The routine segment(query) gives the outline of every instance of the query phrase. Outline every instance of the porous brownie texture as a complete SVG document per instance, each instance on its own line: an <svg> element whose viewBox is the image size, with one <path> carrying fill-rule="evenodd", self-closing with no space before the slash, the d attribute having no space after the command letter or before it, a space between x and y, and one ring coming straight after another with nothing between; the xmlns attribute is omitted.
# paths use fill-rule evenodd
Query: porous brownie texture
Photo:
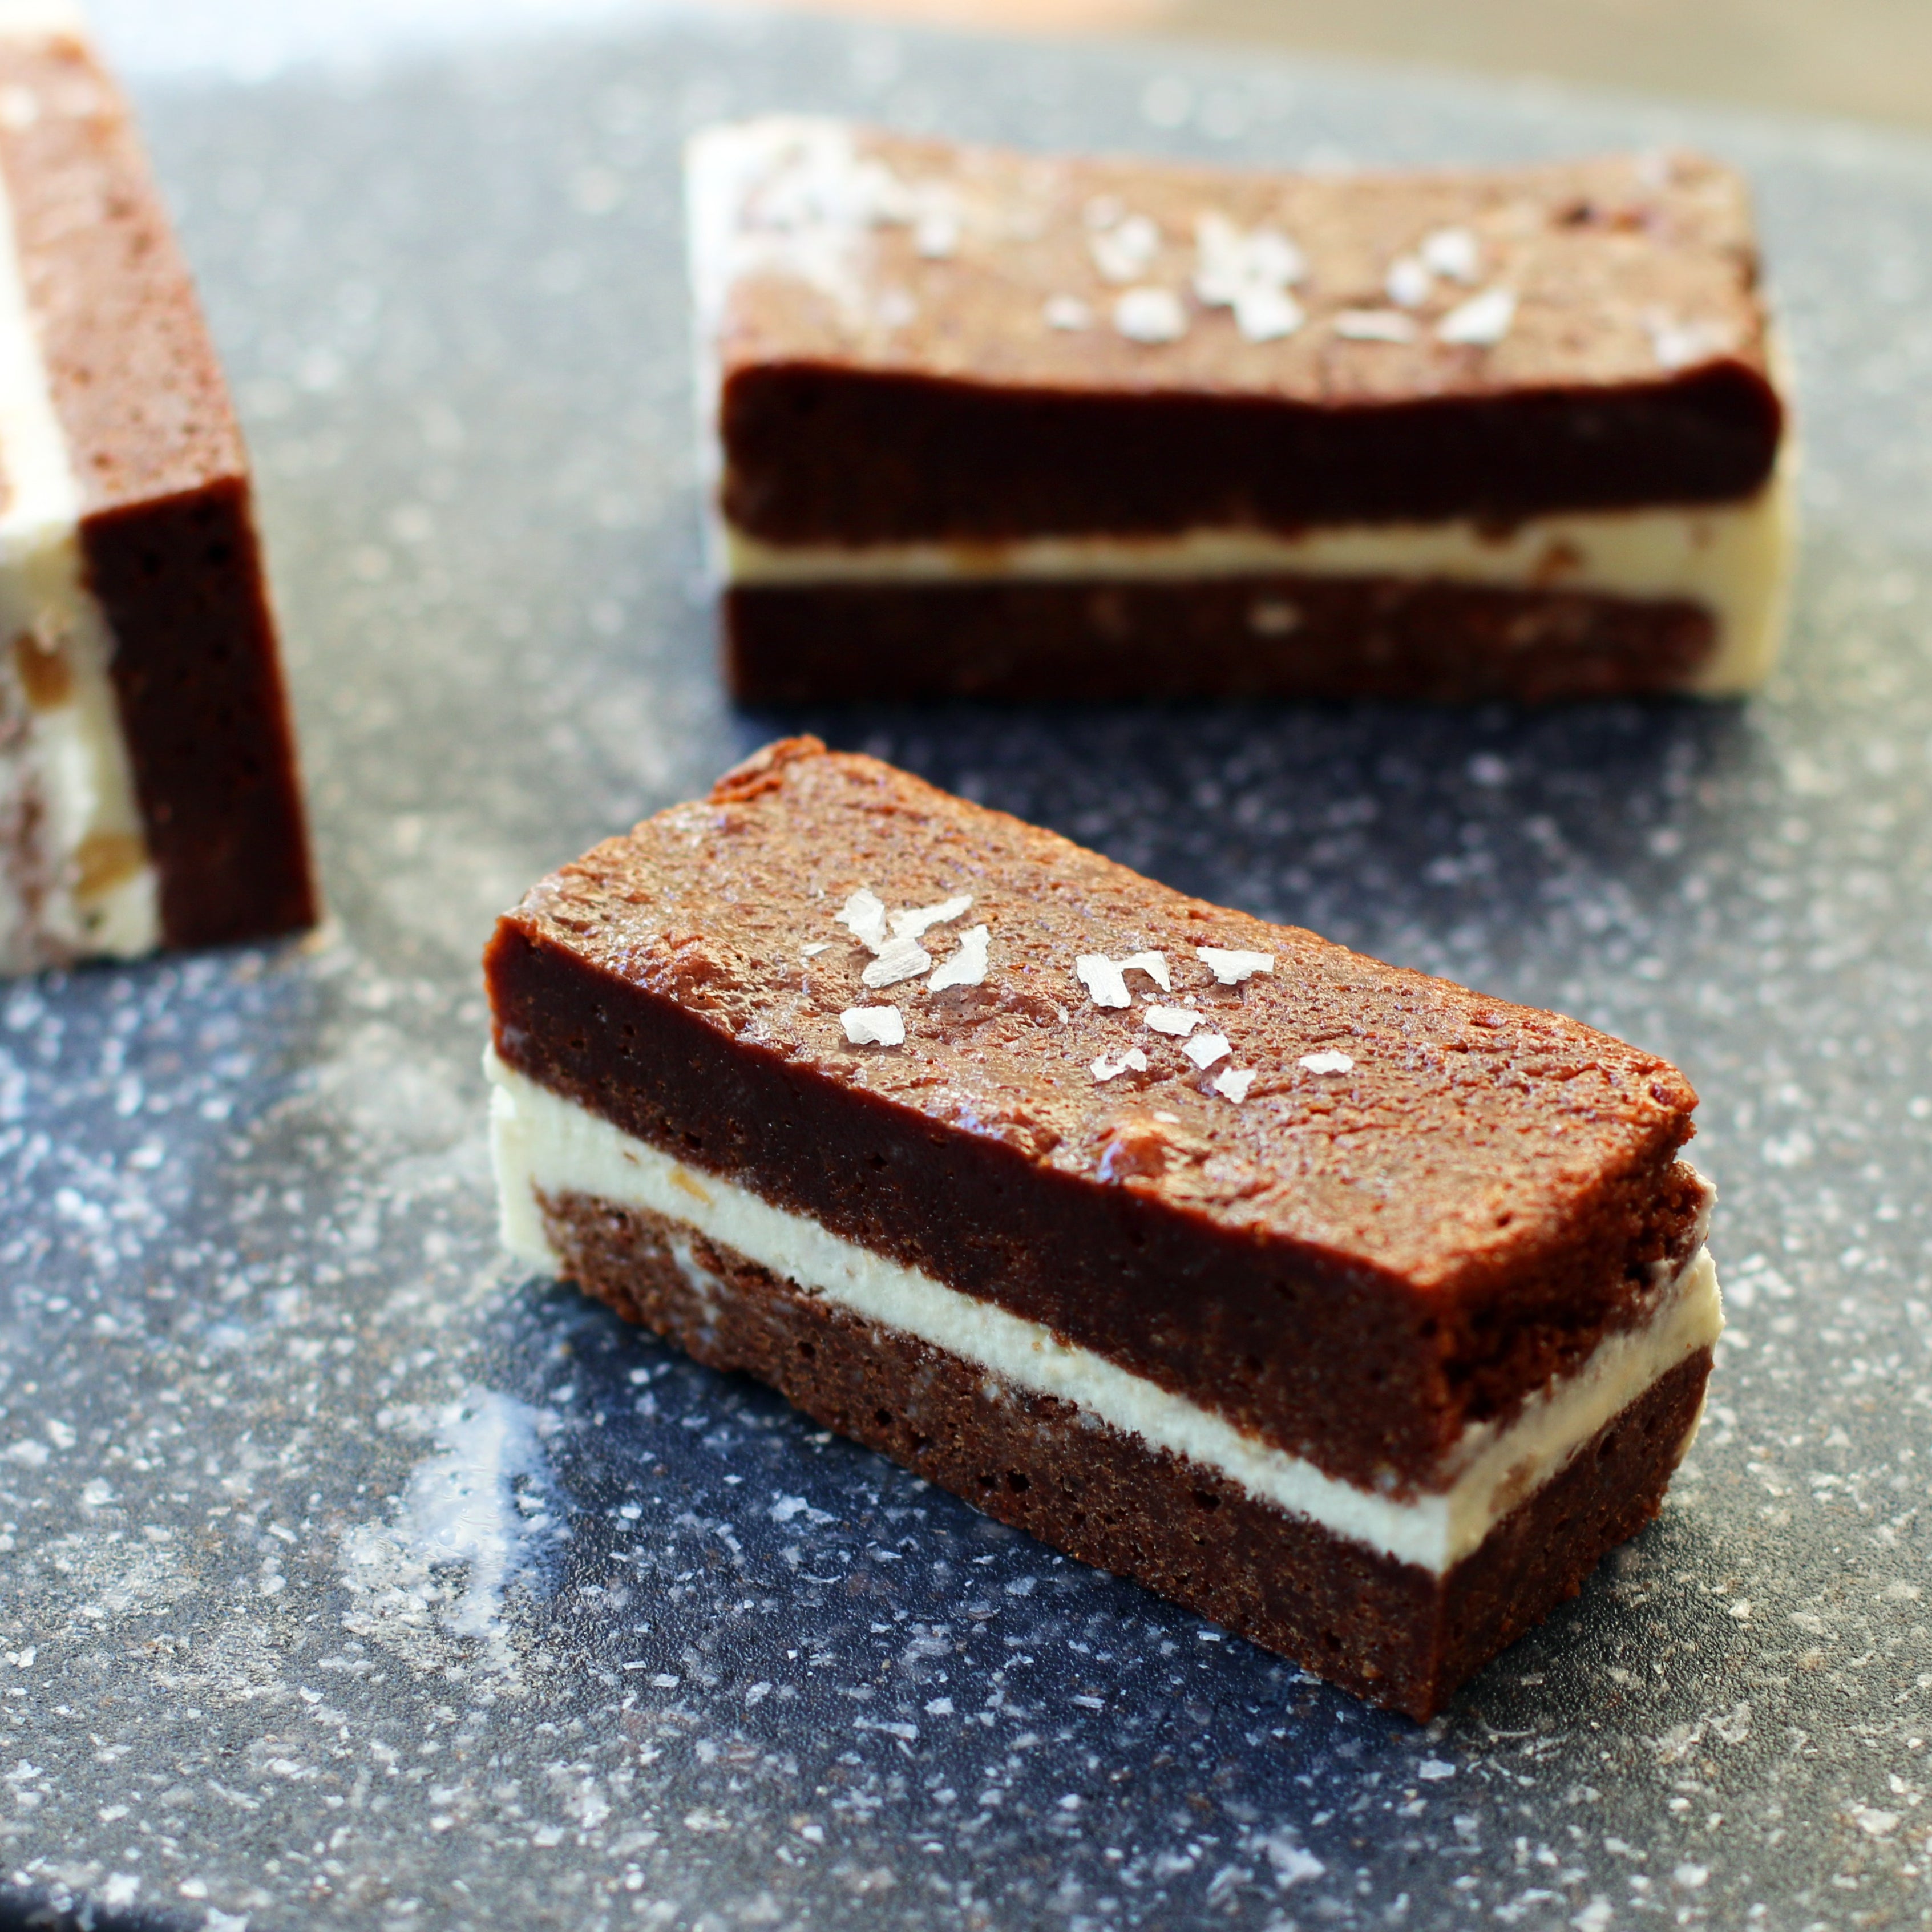
<svg viewBox="0 0 1932 1932"><path fill-rule="evenodd" d="M1417 579L1278 575L1193 580L1025 580L935 585L896 583L734 586L723 596L724 663L731 693L744 704L898 702L956 699L1036 703L1202 698L1562 701L1683 690L1713 654L1715 627L1708 610L1686 600L1641 600L1564 590L1519 590Z"/></svg>
<svg viewBox="0 0 1932 1932"><path fill-rule="evenodd" d="M0 165L54 404L82 492L81 546L88 582L113 634L112 671L150 856L159 875L162 936L170 946L212 944L287 932L313 924L316 910L291 725L258 547L246 455L194 286L123 100L94 58L76 40L0 38L0 85L35 103L34 112L0 116Z"/></svg>
<svg viewBox="0 0 1932 1932"><path fill-rule="evenodd" d="M1175 892L1046 832L946 794L885 764L796 739L766 749L696 803L673 808L545 880L500 922L486 955L496 1052L507 1064L638 1138L885 1256L1046 1326L1340 1477L1399 1492L1426 1483L1470 1424L1512 1414L1528 1394L1576 1366L1609 1330L1641 1324L1697 1240L1707 1191L1678 1155L1696 1096L1668 1063L1560 1016L1510 1005ZM940 993L862 986L869 958L832 916L860 886L893 906L921 906L968 892L992 936L986 982ZM1192 998L1256 1079L1239 1106L1135 1011L1096 1008L1075 976L1078 955L1165 950L1178 1000ZM890 1001L906 1014L907 1042L892 1050L848 1045L840 1013ZM1271 953L1274 972L1222 988L1195 958L1197 944ZM1134 1044L1149 1068L1096 1084L1089 1063ZM1354 1066L1341 1076L1303 1069L1303 1057L1346 1049Z"/></svg>
<svg viewBox="0 0 1932 1932"><path fill-rule="evenodd" d="M561 1270L628 1319L644 1324L712 1367L751 1373L824 1424L883 1453L994 1516L1088 1562L1138 1581L1370 1701L1426 1721L1468 1676L1580 1588L1603 1554L1654 1517L1698 1414L1712 1359L1706 1348L1673 1367L1582 1446L1553 1480L1516 1505L1474 1552L1443 1576L1402 1563L1258 1500L1223 1476L1103 1426L1060 1400L994 1383L971 1362L835 1306L679 1223L579 1195L541 1202Z"/></svg>
<svg viewBox="0 0 1932 1932"><path fill-rule="evenodd" d="M1132 160L1042 158L856 130L857 164L888 170L908 190L940 187L961 211L957 238L935 250L914 224L863 225L850 236L844 280L764 255L731 280L706 328L715 357L724 518L772 544L1009 540L1048 533L1152 534L1198 527L1294 530L1313 524L1523 517L1558 510L1742 500L1768 479L1783 431L1747 192L1736 172L1696 154L1623 156L1509 170L1319 177L1244 173ZM1204 213L1290 237L1307 265L1293 292L1305 322L1278 340L1246 340L1229 308L1204 307L1194 295L1196 221ZM1392 261L1444 226L1477 238L1480 282L1515 298L1502 338L1480 345L1442 340L1437 326L1473 286L1438 278L1400 341L1349 340L1336 326L1344 311L1390 309L1383 284ZM1095 210L1152 222L1160 238L1132 278L1174 296L1185 324L1178 340L1130 340L1110 320L1120 289L1095 273ZM1046 305L1072 297L1091 310L1090 326L1053 327Z"/></svg>

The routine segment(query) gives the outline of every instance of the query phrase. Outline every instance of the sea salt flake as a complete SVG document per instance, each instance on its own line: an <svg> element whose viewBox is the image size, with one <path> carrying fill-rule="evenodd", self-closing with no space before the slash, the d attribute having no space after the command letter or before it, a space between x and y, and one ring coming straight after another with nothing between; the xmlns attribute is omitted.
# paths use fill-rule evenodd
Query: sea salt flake
<svg viewBox="0 0 1932 1932"><path fill-rule="evenodd" d="M1436 326L1437 338L1447 344L1485 347L1495 346L1505 339L1513 324L1518 299L1512 290L1496 287L1472 298L1453 309Z"/></svg>
<svg viewBox="0 0 1932 1932"><path fill-rule="evenodd" d="M1642 320L1660 368L1672 372L1718 358L1734 346L1733 333L1725 324L1709 321L1681 321L1666 310L1654 309L1646 312Z"/></svg>
<svg viewBox="0 0 1932 1932"><path fill-rule="evenodd" d="M1427 265L1415 256L1398 256L1390 264L1383 285L1388 300L1401 308L1418 308L1429 298L1434 280Z"/></svg>
<svg viewBox="0 0 1932 1932"><path fill-rule="evenodd" d="M962 225L957 209L944 205L929 206L921 212L914 225L914 248L922 259L936 260L950 260L957 251Z"/></svg>
<svg viewBox="0 0 1932 1932"><path fill-rule="evenodd" d="M1050 329L1073 333L1091 328L1094 317L1090 305L1077 296L1058 294L1048 298L1042 308L1043 318Z"/></svg>
<svg viewBox="0 0 1932 1932"><path fill-rule="evenodd" d="M1345 340L1401 344L1413 341L1417 335L1416 323L1409 316L1394 310L1346 309L1338 312L1334 320L1334 333Z"/></svg>
<svg viewBox="0 0 1932 1932"><path fill-rule="evenodd" d="M1256 344L1286 338L1298 332L1306 321L1305 312L1292 295L1282 290L1258 289L1244 292L1233 304L1237 326L1244 339Z"/></svg>
<svg viewBox="0 0 1932 1932"><path fill-rule="evenodd" d="M1352 1071L1356 1064L1350 1055L1336 1050L1325 1050L1301 1057L1298 1063L1302 1068L1316 1075L1343 1074Z"/></svg>
<svg viewBox="0 0 1932 1932"><path fill-rule="evenodd" d="M1089 237L1089 249L1096 268L1104 280L1115 284L1132 284L1148 271L1160 251L1162 236L1156 224L1145 215L1124 214L1112 224L1094 227Z"/></svg>
<svg viewBox="0 0 1932 1932"><path fill-rule="evenodd" d="M1114 325L1119 333L1130 340L1150 346L1178 340L1186 332L1187 317L1180 298L1170 290L1149 286L1130 289L1118 299L1114 309Z"/></svg>
<svg viewBox="0 0 1932 1932"><path fill-rule="evenodd" d="M1163 953L1157 951L1144 951L1124 958L1117 962L1122 974L1136 970L1143 972L1164 991L1172 992L1171 974Z"/></svg>
<svg viewBox="0 0 1932 1932"><path fill-rule="evenodd" d="M1231 1046L1226 1036L1218 1033L1195 1036L1188 1040L1184 1049L1188 1058L1204 1070L1231 1053Z"/></svg>
<svg viewBox="0 0 1932 1932"><path fill-rule="evenodd" d="M1150 1064L1144 1052L1138 1048L1130 1048L1117 1059L1102 1054L1092 1061L1090 1070L1096 1082L1105 1082L1130 1070L1139 1072L1148 1072Z"/></svg>
<svg viewBox="0 0 1932 1932"><path fill-rule="evenodd" d="M927 984L928 993L936 993L956 986L983 984L988 969L989 928L982 924L967 929L960 934L959 950L940 965Z"/></svg>
<svg viewBox="0 0 1932 1932"><path fill-rule="evenodd" d="M1250 1069L1231 1070L1222 1072L1213 1083L1213 1090L1232 1102L1238 1103L1244 1102L1257 1076L1256 1070Z"/></svg>
<svg viewBox="0 0 1932 1932"><path fill-rule="evenodd" d="M881 951L886 943L886 908L883 902L868 889L862 887L854 892L835 917L836 922L846 926L860 942L875 954Z"/></svg>
<svg viewBox="0 0 1932 1932"><path fill-rule="evenodd" d="M1079 956L1076 962L1076 976L1088 990L1094 1004L1100 1007L1124 1008L1132 1004L1120 968L1104 955Z"/></svg>
<svg viewBox="0 0 1932 1932"><path fill-rule="evenodd" d="M923 975L932 967L932 958L915 937L908 934L890 938L875 959L866 968L861 976L862 982L869 988L880 988Z"/></svg>
<svg viewBox="0 0 1932 1932"><path fill-rule="evenodd" d="M1474 232L1465 227L1452 226L1435 230L1423 239L1419 251L1423 266L1432 274L1468 285L1474 284L1480 273L1480 247Z"/></svg>
<svg viewBox="0 0 1932 1932"><path fill-rule="evenodd" d="M886 1006L873 1007L853 1007L845 1010L839 1016L847 1040L850 1044L897 1046L903 1043L906 1036L904 1019L898 1008Z"/></svg>
<svg viewBox="0 0 1932 1932"><path fill-rule="evenodd" d="M1283 289L1300 281L1308 272L1306 258L1293 240L1280 230L1264 226L1246 231L1219 212L1210 212L1198 217L1196 225L1197 263L1194 280L1196 293L1204 304L1232 307L1244 291L1257 288Z"/></svg>
<svg viewBox="0 0 1932 1932"><path fill-rule="evenodd" d="M1195 950L1198 958L1206 965L1220 984L1225 986L1238 985L1258 973L1273 974L1275 956L1255 951L1198 946Z"/></svg>
<svg viewBox="0 0 1932 1932"><path fill-rule="evenodd" d="M1147 1007L1144 1016L1148 1026L1157 1032L1185 1039L1202 1021L1202 1015L1184 1008L1155 1005Z"/></svg>
<svg viewBox="0 0 1932 1932"><path fill-rule="evenodd" d="M892 914L889 924L894 938L918 938L933 926L948 923L969 910L974 901L970 893L956 896L938 904L927 908L902 910Z"/></svg>
<svg viewBox="0 0 1932 1932"><path fill-rule="evenodd" d="M814 958L830 949L831 942L815 942L803 946L801 950L802 956L808 958Z"/></svg>

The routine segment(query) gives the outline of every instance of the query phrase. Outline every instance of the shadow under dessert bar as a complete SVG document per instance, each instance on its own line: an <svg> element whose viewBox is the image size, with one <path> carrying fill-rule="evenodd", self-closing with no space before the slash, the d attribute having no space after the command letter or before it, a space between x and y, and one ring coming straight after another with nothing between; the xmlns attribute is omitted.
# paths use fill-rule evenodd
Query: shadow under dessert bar
<svg viewBox="0 0 1932 1932"><path fill-rule="evenodd" d="M1509 1005L1168 890L1073 844L875 761L794 739L549 878L500 921L488 951L495 1150L508 1244L716 1366L760 1376L816 1418L1064 1550L1142 1582L1374 1700L1425 1718L1474 1670L1579 1587L1603 1552L1650 1520L1695 1427L1721 1316L1705 1236L1710 1190L1680 1157L1696 1096L1672 1066L1566 1018Z"/></svg>
<svg viewBox="0 0 1932 1932"><path fill-rule="evenodd" d="M1735 694L1766 674L1781 625L1791 515L1784 428L1744 185L1732 170L1691 154L1649 154L1498 170L1322 176L1238 173L1157 161L1042 158L873 132L827 119L773 118L712 128L692 141L687 172L700 403L728 681L741 700L1097 699L1196 695L1562 698L1666 690Z"/></svg>
<svg viewBox="0 0 1932 1932"><path fill-rule="evenodd" d="M291 729L254 528L248 462L193 285L123 100L81 35L77 12L50 0L0 0L0 972L275 935L312 924L316 909Z"/></svg>

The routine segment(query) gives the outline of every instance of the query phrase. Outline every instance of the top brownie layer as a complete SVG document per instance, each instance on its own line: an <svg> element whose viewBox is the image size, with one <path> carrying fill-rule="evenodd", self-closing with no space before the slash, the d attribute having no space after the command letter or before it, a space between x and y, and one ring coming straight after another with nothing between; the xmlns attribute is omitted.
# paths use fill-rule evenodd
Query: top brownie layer
<svg viewBox="0 0 1932 1932"><path fill-rule="evenodd" d="M500 922L487 956L498 1052L507 1063L637 1136L970 1294L994 1300L1202 1402L1335 1474L1365 1483L1427 1483L1468 1423L1508 1414L1526 1393L1578 1362L1608 1329L1639 1322L1693 1242L1705 1190L1677 1159L1696 1096L1670 1065L1563 1018L1508 1005L1172 891L1047 832L947 795L886 765L799 740L775 746L721 782L708 802L674 807L551 876ZM983 922L991 934L984 981L934 993L916 980L868 988L872 954L834 917L862 886L895 909L972 895L970 910L926 938L943 965L959 929ZM1096 1006L1076 972L1079 956L1163 952L1172 992L1132 972L1132 1009ZM1232 1053L1205 1072L1145 1018L1142 994L1200 1010ZM848 1045L842 1012L890 1003L904 1016L903 1046ZM1196 956L1198 946L1269 953L1274 968L1226 986ZM1097 1082L1090 1063L1132 1047L1148 1064ZM1231 1066L1256 1070L1247 1097L1234 1102L1211 1084ZM1353 1064L1343 1073L1308 1070L1303 1058L1342 1052Z"/></svg>
<svg viewBox="0 0 1932 1932"><path fill-rule="evenodd" d="M717 382L724 514L743 532L775 544L848 544L1472 517L1740 499L1766 480L1782 434L1745 189L1735 172L1694 154L1645 154L1497 171L1311 176L1237 173L1146 162L1037 158L797 120L752 123L700 136L691 152L692 240L702 350Z"/></svg>

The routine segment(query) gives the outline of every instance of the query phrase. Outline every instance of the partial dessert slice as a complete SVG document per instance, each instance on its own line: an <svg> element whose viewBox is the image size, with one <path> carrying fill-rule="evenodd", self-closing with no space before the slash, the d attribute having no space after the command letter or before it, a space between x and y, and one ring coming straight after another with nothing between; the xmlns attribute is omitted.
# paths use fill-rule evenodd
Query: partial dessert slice
<svg viewBox="0 0 1932 1932"><path fill-rule="evenodd" d="M1054 836L945 794L886 765L794 739L546 880L500 922L488 951L496 1154L508 1244L716 1365L758 1375L818 1418L1065 1550L1144 1582L1376 1701L1425 1718L1471 1672L1578 1587L1603 1552L1650 1520L1695 1427L1720 1319L1703 1180L1680 1158L1696 1096L1672 1066L1564 1018L1510 1006L1172 891Z"/></svg>
<svg viewBox="0 0 1932 1932"><path fill-rule="evenodd" d="M1696 155L1652 154L1496 171L1310 176L1239 174L1153 161L1042 158L873 132L832 121L784 118L714 128L694 140L687 160L701 412L729 682L747 701L979 697L1019 700L1202 695L1564 698L1612 693L1746 691L1766 673L1781 626L1791 518L1784 427L1744 185L1731 170Z"/></svg>
<svg viewBox="0 0 1932 1932"><path fill-rule="evenodd" d="M254 532L247 460L188 274L123 101L62 5L20 0L0 8L0 972L284 933L312 923L315 910L292 736Z"/></svg>

